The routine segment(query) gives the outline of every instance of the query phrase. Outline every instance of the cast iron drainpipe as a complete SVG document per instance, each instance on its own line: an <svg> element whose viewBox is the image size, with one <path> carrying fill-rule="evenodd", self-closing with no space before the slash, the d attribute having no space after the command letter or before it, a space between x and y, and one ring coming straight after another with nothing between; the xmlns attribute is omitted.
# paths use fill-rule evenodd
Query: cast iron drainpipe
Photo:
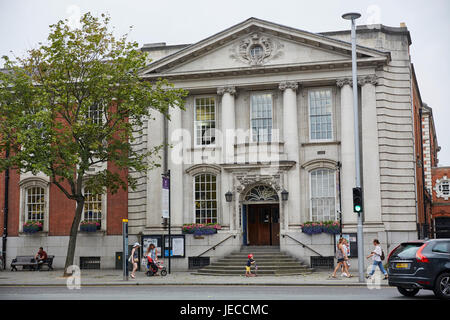
<svg viewBox="0 0 450 320"><path fill-rule="evenodd" d="M7 242L8 228L8 221L9 195L9 169L8 167L5 171L5 178L4 185L5 183L4 198L4 207L3 211L4 217L4 222L2 240L2 257L3 269L6 269L6 248ZM6 159L9 158L9 148L6 148L5 157Z"/></svg>

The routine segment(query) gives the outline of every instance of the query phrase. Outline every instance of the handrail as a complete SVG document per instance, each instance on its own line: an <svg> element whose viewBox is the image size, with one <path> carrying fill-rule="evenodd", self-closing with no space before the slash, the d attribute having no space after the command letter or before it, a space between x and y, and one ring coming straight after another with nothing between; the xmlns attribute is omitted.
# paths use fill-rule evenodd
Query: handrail
<svg viewBox="0 0 450 320"><path fill-rule="evenodd" d="M322 255L313 249L308 246L304 244L298 240L287 234L282 234L283 239L286 236L290 238L298 243L303 246L304 249L305 247L322 257L324 256Z"/></svg>
<svg viewBox="0 0 450 320"><path fill-rule="evenodd" d="M229 236L215 245L205 251L196 257L200 257L201 256L212 249L215 250L215 248L227 240L232 237L235 238L236 238L236 235L231 235Z"/></svg>

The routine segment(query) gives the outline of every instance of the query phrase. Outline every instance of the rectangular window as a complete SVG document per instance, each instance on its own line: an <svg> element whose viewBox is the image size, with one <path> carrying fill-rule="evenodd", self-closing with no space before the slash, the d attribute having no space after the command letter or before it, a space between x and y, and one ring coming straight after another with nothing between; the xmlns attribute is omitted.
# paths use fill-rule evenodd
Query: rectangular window
<svg viewBox="0 0 450 320"><path fill-rule="evenodd" d="M45 200L45 192L43 188L39 187L31 187L26 190L26 213L27 221L39 221L44 220Z"/></svg>
<svg viewBox="0 0 450 320"><path fill-rule="evenodd" d="M201 98L195 98L195 142L197 146L206 145L215 145L215 122L216 118L215 99L212 97L205 97Z"/></svg>
<svg viewBox="0 0 450 320"><path fill-rule="evenodd" d="M251 122L252 142L271 142L272 134L272 94L260 94L256 95L251 95Z"/></svg>
<svg viewBox="0 0 450 320"><path fill-rule="evenodd" d="M209 174L201 174L196 176L195 175L194 185L195 183L194 190L195 219L196 223L217 223L217 203L216 180L216 176Z"/></svg>
<svg viewBox="0 0 450 320"><path fill-rule="evenodd" d="M335 207L336 203L335 194L335 171L328 169L317 169L312 171L310 175L311 181L311 217L312 221L328 221L336 219L336 211Z"/></svg>
<svg viewBox="0 0 450 320"><path fill-rule="evenodd" d="M101 221L102 217L102 195L100 194L96 194L92 193L89 189L86 189L85 192L84 215L84 220L87 221Z"/></svg>
<svg viewBox="0 0 450 320"><path fill-rule="evenodd" d="M87 116L90 120L91 118L92 123L97 124L102 124L102 111L101 107L97 104L93 104L95 105L91 105L88 110L88 114Z"/></svg>
<svg viewBox="0 0 450 320"><path fill-rule="evenodd" d="M322 90L313 90L309 91L309 102L310 136L310 140L330 140L333 138L332 131L332 104L331 89L324 89Z"/></svg>

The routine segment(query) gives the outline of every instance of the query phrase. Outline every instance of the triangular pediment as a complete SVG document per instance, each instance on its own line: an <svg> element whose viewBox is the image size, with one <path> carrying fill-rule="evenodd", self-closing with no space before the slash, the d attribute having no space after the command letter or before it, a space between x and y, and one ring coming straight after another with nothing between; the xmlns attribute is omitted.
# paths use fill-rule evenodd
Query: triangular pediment
<svg viewBox="0 0 450 320"><path fill-rule="evenodd" d="M334 39L321 35L283 26L254 18L252 18L187 47L175 53L148 65L141 73L142 77L186 75L191 74L219 72L264 68L263 69L331 64L348 64L351 60L351 43ZM389 54L384 52L364 47L358 46L357 51L358 61L370 61L375 63L389 59Z"/></svg>

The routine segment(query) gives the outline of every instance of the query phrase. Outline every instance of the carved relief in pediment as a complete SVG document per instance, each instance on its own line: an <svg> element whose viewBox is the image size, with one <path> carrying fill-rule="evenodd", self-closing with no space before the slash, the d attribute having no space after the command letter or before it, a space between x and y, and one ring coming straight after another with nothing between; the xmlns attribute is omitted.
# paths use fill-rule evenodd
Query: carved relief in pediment
<svg viewBox="0 0 450 320"><path fill-rule="evenodd" d="M240 41L231 47L230 52L231 50L230 58L246 63L253 66L262 65L273 59L277 58L283 54L282 49L284 45L276 39L258 34L259 33L255 33L250 36Z"/></svg>

